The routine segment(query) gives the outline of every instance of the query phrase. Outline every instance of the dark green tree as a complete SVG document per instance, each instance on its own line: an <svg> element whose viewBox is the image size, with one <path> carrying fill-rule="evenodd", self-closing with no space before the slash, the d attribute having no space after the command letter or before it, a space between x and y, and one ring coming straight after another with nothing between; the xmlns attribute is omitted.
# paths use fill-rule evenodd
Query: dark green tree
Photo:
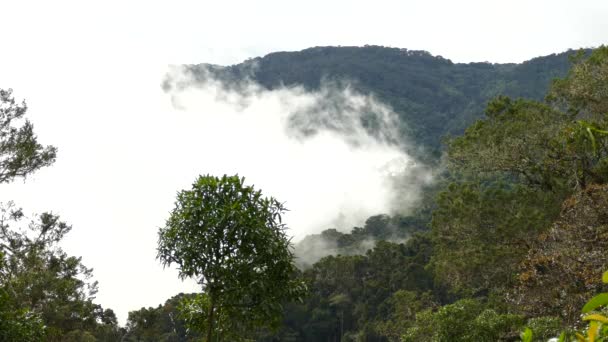
<svg viewBox="0 0 608 342"><path fill-rule="evenodd" d="M161 341L165 342L190 341L200 341L202 336L194 331L186 329L185 321L180 313L179 308L184 301L189 301L194 298L197 294L181 294L181 293L169 299L163 304L155 308L151 307L129 312L126 328L126 334L121 341L130 342L152 342Z"/></svg>
<svg viewBox="0 0 608 342"><path fill-rule="evenodd" d="M283 204L273 198L262 197L262 192L244 184L244 179L237 176L224 176L220 178L207 175L198 177L191 190L183 190L178 194L176 204L165 226L159 230L158 257L165 266L177 264L181 278L195 278L205 291L198 301L186 307L195 311L203 309L207 312L200 312L198 317L204 316L207 341L222 340L225 333L245 335L263 327L277 327L280 322L283 303L301 297L305 289L303 283L295 278L296 271L290 244L281 216L285 211ZM202 323L198 320L197 326L201 328Z"/></svg>
<svg viewBox="0 0 608 342"><path fill-rule="evenodd" d="M40 316L25 308L19 308L16 304L8 289L4 286L0 286L0 341L17 341L32 342L41 340L44 335L44 324ZM0 251L0 272L4 272L5 262L5 257L4 253Z"/></svg>
<svg viewBox="0 0 608 342"><path fill-rule="evenodd" d="M33 131L33 126L30 121L23 118L27 111L27 106L25 102L17 103L12 95L12 89L5 90L0 89L0 183L4 183L12 181L15 177L25 177L32 172L42 167L52 164L55 160L57 148L50 146L45 147L38 143L37 138Z"/></svg>
<svg viewBox="0 0 608 342"><path fill-rule="evenodd" d="M524 258L530 242L537 234L545 229L558 214L561 201L551 194L522 186L502 183L484 183L467 183L451 184L438 198L438 207L433 214L432 228L434 249L431 263L438 283L448 286L452 292L464 295L479 295L510 286L518 264Z"/></svg>
<svg viewBox="0 0 608 342"><path fill-rule="evenodd" d="M0 207L0 272L0 292L5 295L0 306L0 316L3 308L10 312L21 313L22 318L15 316L18 321L27 318L26 322L32 329L44 326L43 331L34 330L29 333L39 336L44 335L46 341L61 341L71 336L93 336L103 328L105 335L112 334L116 336L118 332L115 315L109 310L104 311L100 306L93 303L94 296L97 291L97 282L91 281L92 270L83 265L80 258L67 255L58 245L65 235L71 230L70 226L60 220L56 215L44 213L28 222L20 209L11 203ZM44 324L35 324L38 320Z"/></svg>

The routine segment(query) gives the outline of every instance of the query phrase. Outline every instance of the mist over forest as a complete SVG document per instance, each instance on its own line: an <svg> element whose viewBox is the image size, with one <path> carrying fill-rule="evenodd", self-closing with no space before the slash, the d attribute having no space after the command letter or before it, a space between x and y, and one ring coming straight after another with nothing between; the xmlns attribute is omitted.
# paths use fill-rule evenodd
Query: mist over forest
<svg viewBox="0 0 608 342"><path fill-rule="evenodd" d="M601 315L583 319L581 312L588 300L603 293L607 276L608 216L608 48L602 47L558 52L519 63L457 63L425 51L368 45L315 47L293 52L276 52L228 66L201 63L171 66L158 84L173 115L185 121L167 123L167 127L180 129L180 143L196 147L180 153L197 155L197 162L186 166L200 175L189 190L180 190L164 226L148 233L158 239L157 260L197 283L198 293L178 293L155 306L130 309L124 324L111 308L103 308L96 300L95 272L80 257L68 255L60 243L73 227L53 213L30 215L14 203L5 203L0 210L0 341L399 341L543 341L563 335L563 341L574 341L580 334L608 336L602 302L585 312ZM29 121L15 129L10 128L28 112L27 104L15 101L12 91L2 91L0 113L1 166L0 183L14 182L62 158L51 140L38 143ZM171 141L162 142L162 124L137 146L165 146L170 152L178 149Z"/></svg>

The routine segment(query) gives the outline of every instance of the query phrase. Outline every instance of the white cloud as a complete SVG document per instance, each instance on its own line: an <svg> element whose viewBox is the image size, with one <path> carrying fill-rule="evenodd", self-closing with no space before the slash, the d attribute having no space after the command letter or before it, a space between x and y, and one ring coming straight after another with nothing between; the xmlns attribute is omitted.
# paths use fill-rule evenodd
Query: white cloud
<svg viewBox="0 0 608 342"><path fill-rule="evenodd" d="M374 214L407 210L416 201L419 188L430 181L430 172L403 152L403 147L390 141L402 140L396 136L396 114L370 96L355 93L347 87L341 88L336 85L327 85L317 92L308 92L300 88L281 88L270 91L250 82L231 88L220 82L213 80L197 84L186 80L186 88L172 87L172 103L184 111L176 114L192 118L192 123L181 128L184 141L178 144L194 155L183 157L196 159L198 172L218 175L239 173L265 193L286 202L286 206L292 211L287 215L287 221L297 238L328 228L342 220L342 226L336 228L347 230ZM361 117L373 112L387 137L383 139L369 134L361 124ZM418 180L408 186L398 208L393 206L395 202L395 180L414 177ZM173 78L184 84L183 73L177 70ZM302 128L315 134L301 134Z"/></svg>

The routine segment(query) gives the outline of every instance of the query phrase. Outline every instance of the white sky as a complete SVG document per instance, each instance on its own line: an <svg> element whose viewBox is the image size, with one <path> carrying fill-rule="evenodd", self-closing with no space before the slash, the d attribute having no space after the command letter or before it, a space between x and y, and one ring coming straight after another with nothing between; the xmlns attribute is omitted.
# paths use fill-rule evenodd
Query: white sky
<svg viewBox="0 0 608 342"><path fill-rule="evenodd" d="M606 42L608 34L608 1L519 0L505 1L317 1L154 1L50 1L2 0L0 4L0 88L13 88L17 97L27 99L30 109L28 113L42 142L59 147L58 163L23 182L0 186L0 200L13 199L31 213L51 210L75 226L66 243L67 252L83 256L83 262L94 269L95 278L101 282L98 300L103 306L113 308L124 323L127 312L145 306L155 306L180 291L195 290L192 285L178 283L175 272L163 271L154 258L157 230L163 223L179 189L189 186L204 164L208 141L196 139L196 113L176 113L160 90L160 80L168 64L199 63L232 64L274 51L297 50L313 46L370 44L426 50L457 62L481 61L516 62L572 48L597 46ZM307 189L305 184L292 189Z"/></svg>

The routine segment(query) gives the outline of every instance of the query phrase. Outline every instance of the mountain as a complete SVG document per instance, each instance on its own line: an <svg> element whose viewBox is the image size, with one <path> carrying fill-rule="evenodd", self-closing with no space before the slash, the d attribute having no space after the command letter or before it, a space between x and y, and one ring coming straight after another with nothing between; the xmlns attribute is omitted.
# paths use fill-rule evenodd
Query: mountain
<svg viewBox="0 0 608 342"><path fill-rule="evenodd" d="M428 52L378 46L358 47L315 47L296 52L278 52L251 59L239 64L224 67L206 64L190 65L186 69L200 82L211 76L229 82L235 82L250 79L269 89L281 87L301 86L309 90L316 90L326 83L348 85L360 92L373 95L393 108L400 120L400 130L426 152L440 150L442 138L447 135L460 135L469 124L482 117L487 101L498 95L505 95L516 98L520 97L541 100L555 77L564 77L570 65L568 57L575 52L571 51L535 58L520 64L465 63L455 63L440 56L434 56Z"/></svg>
<svg viewBox="0 0 608 342"><path fill-rule="evenodd" d="M317 47L297 52L279 52L231 66L193 65L185 67L195 81L222 80L229 89L237 89L250 79L265 88L302 87L311 91L348 86L361 93L370 94L393 108L399 118L398 127L405 137L420 147L417 156L432 160L442 155L452 167L424 192L420 206L407 216L375 215L349 233L330 229L305 238L294 248L301 271L296 275L305 280L310 293L298 303L285 303L283 325L278 331L256 331L250 335L258 342L283 341L515 341L525 327L538 340L546 340L586 324L581 322L580 306L603 289L599 277L608 266L603 253L607 247L608 169L608 96L608 47L599 47L570 66L572 51L535 58L520 64L458 63L423 51L368 46L362 47ZM442 150L442 138L455 135L449 150ZM553 97L553 102L541 102L547 93Z"/></svg>

